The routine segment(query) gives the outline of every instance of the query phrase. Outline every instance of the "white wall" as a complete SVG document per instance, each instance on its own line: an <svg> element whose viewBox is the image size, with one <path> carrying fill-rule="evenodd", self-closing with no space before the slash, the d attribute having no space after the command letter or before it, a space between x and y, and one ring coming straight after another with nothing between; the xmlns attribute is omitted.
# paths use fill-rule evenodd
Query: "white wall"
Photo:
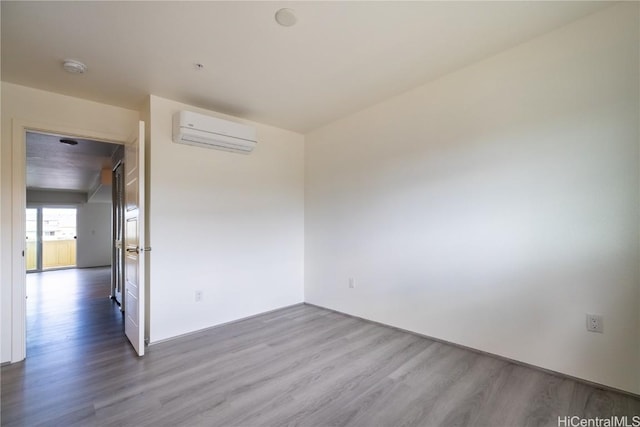
<svg viewBox="0 0 640 427"><path fill-rule="evenodd" d="M112 207L111 203L86 203L77 207L77 266L80 268L104 266L111 265L112 247L111 223L112 219Z"/></svg>
<svg viewBox="0 0 640 427"><path fill-rule="evenodd" d="M11 245L12 237L12 197L14 191L24 191L24 188L12 188L12 124L14 119L34 124L71 129L78 131L113 135L113 140L126 140L137 123L139 113L134 111L3 82L1 82L1 175L0 185L1 189L0 204L0 251L1 323L0 362L5 362L11 359L12 323L12 311L11 307L12 287L11 271L12 267L12 255L20 256L12 251Z"/></svg>
<svg viewBox="0 0 640 427"><path fill-rule="evenodd" d="M638 3L628 3L608 9L314 131L306 138L305 225L305 301L317 304L636 393L640 392L639 262L639 192ZM605 334L588 333L585 327L585 313L603 314ZM348 277L354 277L356 289L348 289Z"/></svg>
<svg viewBox="0 0 640 427"><path fill-rule="evenodd" d="M149 193L148 197L150 244L150 341L153 342L303 301L304 213L304 139L302 135L253 122L258 132L258 146L251 154L245 155L176 144L171 141L172 114L183 109L225 118L229 117L153 96L150 100ZM194 296L196 290L203 290L203 301L196 303Z"/></svg>

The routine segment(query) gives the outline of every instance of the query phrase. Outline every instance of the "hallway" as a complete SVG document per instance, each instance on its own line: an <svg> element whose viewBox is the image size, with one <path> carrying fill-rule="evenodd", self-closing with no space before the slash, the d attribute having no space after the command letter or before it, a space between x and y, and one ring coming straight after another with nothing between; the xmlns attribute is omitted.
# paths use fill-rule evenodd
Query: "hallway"
<svg viewBox="0 0 640 427"><path fill-rule="evenodd" d="M27 274L27 357L45 357L53 352L58 360L63 354L68 361L79 348L107 346L110 348L120 342L126 344L122 329L122 316L117 305L109 300L111 267L106 267L85 269L71 269Z"/></svg>
<svg viewBox="0 0 640 427"><path fill-rule="evenodd" d="M109 372L101 368L107 364L125 369L128 363L135 363L137 359L124 334L122 315L117 304L109 299L111 267L60 270L27 274L27 358L24 362L2 367L2 425L9 425L15 422L20 426L44 421L43 415L50 419L56 417L58 409L69 413L69 406L80 405L89 397L84 385L102 381L109 377Z"/></svg>

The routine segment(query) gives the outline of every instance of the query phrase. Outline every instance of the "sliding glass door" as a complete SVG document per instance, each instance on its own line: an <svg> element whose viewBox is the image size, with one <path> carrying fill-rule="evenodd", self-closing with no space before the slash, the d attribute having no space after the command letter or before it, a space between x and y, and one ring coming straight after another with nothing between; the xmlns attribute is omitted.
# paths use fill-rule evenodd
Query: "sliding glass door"
<svg viewBox="0 0 640 427"><path fill-rule="evenodd" d="M26 259L26 271L39 271L50 269L76 267L76 208L39 208L27 208L27 221L26 228L27 232Z"/></svg>

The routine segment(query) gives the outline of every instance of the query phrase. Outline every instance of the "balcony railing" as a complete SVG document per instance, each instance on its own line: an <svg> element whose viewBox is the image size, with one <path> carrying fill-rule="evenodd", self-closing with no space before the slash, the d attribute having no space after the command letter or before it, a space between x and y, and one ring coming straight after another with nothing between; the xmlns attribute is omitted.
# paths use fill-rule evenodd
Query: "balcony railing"
<svg viewBox="0 0 640 427"><path fill-rule="evenodd" d="M46 240L42 242L43 248L42 269L69 267L76 266L76 241L72 239L70 240ZM26 249L26 270L37 270L37 249L36 242L27 242Z"/></svg>

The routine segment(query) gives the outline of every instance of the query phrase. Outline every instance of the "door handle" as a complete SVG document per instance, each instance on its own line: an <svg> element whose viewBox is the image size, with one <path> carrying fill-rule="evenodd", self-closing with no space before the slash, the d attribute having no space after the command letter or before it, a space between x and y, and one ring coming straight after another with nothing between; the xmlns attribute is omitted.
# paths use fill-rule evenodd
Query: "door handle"
<svg viewBox="0 0 640 427"><path fill-rule="evenodd" d="M138 247L134 248L126 248L126 252L132 253L134 252L139 254L141 252L147 252L151 251L151 247L145 247L143 248Z"/></svg>

